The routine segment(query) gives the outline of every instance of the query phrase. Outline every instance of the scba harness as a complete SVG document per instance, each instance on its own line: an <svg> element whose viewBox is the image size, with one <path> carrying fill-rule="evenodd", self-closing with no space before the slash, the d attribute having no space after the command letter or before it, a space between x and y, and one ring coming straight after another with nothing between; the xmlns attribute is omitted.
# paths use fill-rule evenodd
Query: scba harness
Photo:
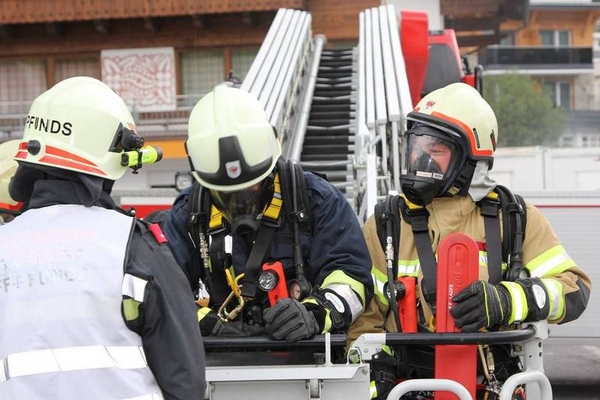
<svg viewBox="0 0 600 400"><path fill-rule="evenodd" d="M386 256L388 268L387 280L395 284L383 288L390 305L389 310L392 314L399 332L431 331L433 327L431 321L426 321L422 307L418 307L414 294L418 273L413 276L398 276L398 259L401 219L405 220L411 226L422 272L421 289L426 300L435 316L437 264L429 234L428 218L429 214L425 207L413 204L400 195L389 196L375 207L375 214L378 238ZM522 252L526 222L526 204L522 197L513 193L505 187L499 185L483 199L476 203L484 220L489 277L489 283L497 284L502 280L517 280L523 269ZM482 373L490 371L493 378L485 381L484 387L486 398L492 399L501 383L513 374L520 371L518 360L511 356L509 346L497 345L480 349L485 355L486 361L481 364ZM395 352L398 358L396 375L406 378L426 378L433 374L434 356L432 349L425 346L399 346ZM413 294L412 301L406 301L409 294ZM502 228L500 221L500 211L502 211ZM504 273L502 263L507 265ZM414 318L406 317L412 313Z"/></svg>
<svg viewBox="0 0 600 400"><path fill-rule="evenodd" d="M484 220L484 225L488 258L489 282L493 284L499 283L503 279L502 262L508 266L504 275L505 280L516 280L523 270L522 257L522 251L526 222L526 204L522 197L513 193L506 187L499 185L483 199L476 203ZM398 247L400 235L400 212L405 221L411 225L423 274L422 288L429 304L435 307L436 269L437 262L433 253L429 233L428 220L429 214L425 207L419 206L410 202L401 195L389 195L384 201L377 204L375 208L375 214L378 237L386 257L391 263L392 276L388 276L388 282L395 281L398 274ZM501 209L503 217L502 235L499 214Z"/></svg>
<svg viewBox="0 0 600 400"><path fill-rule="evenodd" d="M293 297L299 300L308 296L312 288L304 273L304 262L300 240L300 232L311 233L311 209L309 203L303 169L297 162L280 158L274 171L273 182L273 195L263 210L260 227L257 232L242 274L234 275L229 233L229 226L222 213L212 202L209 191L196 183L191 190L189 202L191 202L187 225L189 235L201 259L202 267L199 273L198 301L204 306L210 302L211 307L219 308L219 315L222 319L231 320L236 318L246 302L260 296L260 292L266 292L272 305L280 297L288 297L289 293L296 293ZM295 271L295 278L287 282L280 262L265 262L267 250L276 230L282 226L284 214L290 226L293 236L293 260ZM238 304L232 311L227 310L235 298ZM260 314L255 311L251 311L252 316Z"/></svg>

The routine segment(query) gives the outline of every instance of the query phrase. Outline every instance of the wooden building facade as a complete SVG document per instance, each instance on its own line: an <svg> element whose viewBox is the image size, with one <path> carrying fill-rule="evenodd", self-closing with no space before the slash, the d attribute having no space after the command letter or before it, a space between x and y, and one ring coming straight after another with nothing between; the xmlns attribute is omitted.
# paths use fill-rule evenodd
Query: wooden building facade
<svg viewBox="0 0 600 400"><path fill-rule="evenodd" d="M181 95L199 95L208 91L231 72L241 79L246 73L278 9L284 7L311 11L313 32L325 34L330 46L355 44L358 37L358 15L361 10L378 5L379 1L369 0L348 1L338 0L132 0L125 2L117 0L3 0L0 15L0 102L12 102L29 101L56 82L73 75L86 75L100 78L100 52L104 50L172 47L175 51L177 93Z"/></svg>

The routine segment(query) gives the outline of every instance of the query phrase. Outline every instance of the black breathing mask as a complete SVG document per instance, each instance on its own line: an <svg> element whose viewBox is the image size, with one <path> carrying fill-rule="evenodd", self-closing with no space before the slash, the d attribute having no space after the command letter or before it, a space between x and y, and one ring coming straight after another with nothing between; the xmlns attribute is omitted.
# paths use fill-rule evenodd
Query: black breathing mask
<svg viewBox="0 0 600 400"><path fill-rule="evenodd" d="M245 189L227 192L223 191L210 190L210 194L213 202L218 209L223 213L223 217L228 221L230 228L230 232L234 234L241 234L258 231L262 222L262 215L266 206L272 198L274 189L273 177L270 175L262 181Z"/></svg>

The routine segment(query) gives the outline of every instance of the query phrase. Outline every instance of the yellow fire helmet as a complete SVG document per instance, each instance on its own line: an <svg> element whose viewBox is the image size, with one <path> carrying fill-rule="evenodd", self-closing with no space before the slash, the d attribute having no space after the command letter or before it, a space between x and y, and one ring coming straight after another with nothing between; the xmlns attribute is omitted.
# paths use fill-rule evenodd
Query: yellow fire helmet
<svg viewBox="0 0 600 400"><path fill-rule="evenodd" d="M221 84L199 101L192 111L189 119L186 149L193 169L192 173L197 181L206 188L218 191L237 191L249 188L267 177L275 167L277 160L281 154L280 144L263 108L258 100L251 94L241 89Z"/></svg>
<svg viewBox="0 0 600 400"><path fill-rule="evenodd" d="M133 138L143 145L143 139L137 135L133 118L127 106L120 96L104 83L94 78L81 76L63 80L36 98L31 107L25 122L25 128L21 146L15 158L19 162L48 166L78 172L113 180L119 179L127 169L127 165L122 165L123 137Z"/></svg>

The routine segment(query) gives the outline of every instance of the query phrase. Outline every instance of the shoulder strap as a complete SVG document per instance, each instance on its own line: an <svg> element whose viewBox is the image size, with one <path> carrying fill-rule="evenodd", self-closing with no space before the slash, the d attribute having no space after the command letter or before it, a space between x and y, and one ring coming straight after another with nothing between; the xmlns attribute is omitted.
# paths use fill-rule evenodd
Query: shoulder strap
<svg viewBox="0 0 600 400"><path fill-rule="evenodd" d="M288 221L292 222L297 221L302 232L312 232L312 220L311 209L308 198L304 173L301 165L293 160L287 160L280 158L277 163L277 169L279 173L279 177L281 186L281 194Z"/></svg>
<svg viewBox="0 0 600 400"><path fill-rule="evenodd" d="M429 213L425 207L419 206L412 203L403 197L401 197L400 209L402 213L402 218L411 225L416 248L423 275L421 286L425 298L435 315L437 282L437 261L433 252L431 240L429 236L429 232L428 221Z"/></svg>
<svg viewBox="0 0 600 400"><path fill-rule="evenodd" d="M311 290L311 286L304 272L304 261L300 241L300 231L307 232L312 235L312 212L308 197L305 179L304 172L300 164L292 160L286 160L281 157L278 161L277 167L281 189L281 195L288 222L293 233L294 241L294 247L293 262L295 269L296 276L294 280L300 290L300 299L308 296Z"/></svg>
<svg viewBox="0 0 600 400"><path fill-rule="evenodd" d="M485 198L476 203L479 207L480 213L484 219L484 226L486 242L487 262L488 272L489 276L488 281L493 284L498 284L502 279L502 259L507 260L504 256L499 217L500 201L500 196L495 191L491 191Z"/></svg>
<svg viewBox="0 0 600 400"><path fill-rule="evenodd" d="M526 220L526 205L524 200L521 196L513 194L509 189L501 185L497 185L495 190L499 195L503 218L503 236L502 251L503 259L507 261L508 265L508 269L506 275L506 280L517 280L523 267L522 260L522 247L525 236Z"/></svg>
<svg viewBox="0 0 600 400"><path fill-rule="evenodd" d="M377 203L374 210L377 234L383 251L385 255L387 269L387 288L384 287L384 292L390 304L389 310L391 310L394 317L394 322L398 332L402 332L402 326L399 313L398 304L398 294L396 282L398 275L398 266L400 231L401 220L399 210L399 195L388 195L383 202Z"/></svg>
<svg viewBox="0 0 600 400"><path fill-rule="evenodd" d="M393 262L394 276L397 276L398 260L398 246L400 238L400 225L401 225L399 209L399 195L388 195L383 202L376 203L374 210L377 233L383 251L386 256L387 246L387 238L391 235L393 248Z"/></svg>
<svg viewBox="0 0 600 400"><path fill-rule="evenodd" d="M517 201L520 205L522 210L521 219L522 234L522 238L523 242L525 240L525 236L527 219L527 208L526 203L523 197L517 194L514 194L515 197Z"/></svg>
<svg viewBox="0 0 600 400"><path fill-rule="evenodd" d="M191 189L188 201L189 207L189 211L187 223L188 233L196 249L200 249L199 238L201 233L205 233L209 214L210 212L209 205L205 204L208 199L206 198L208 194L199 184L199 183L195 181Z"/></svg>
<svg viewBox="0 0 600 400"><path fill-rule="evenodd" d="M221 304L225 299L228 294L227 282L224 270L224 236L222 231L214 237L209 249L209 247L207 235L211 218L211 209L212 205L208 190L204 189L197 181L192 186L188 200L189 207L189 211L187 223L188 234L196 250L201 262L201 269L199 273L201 279L205 280L213 304Z"/></svg>

